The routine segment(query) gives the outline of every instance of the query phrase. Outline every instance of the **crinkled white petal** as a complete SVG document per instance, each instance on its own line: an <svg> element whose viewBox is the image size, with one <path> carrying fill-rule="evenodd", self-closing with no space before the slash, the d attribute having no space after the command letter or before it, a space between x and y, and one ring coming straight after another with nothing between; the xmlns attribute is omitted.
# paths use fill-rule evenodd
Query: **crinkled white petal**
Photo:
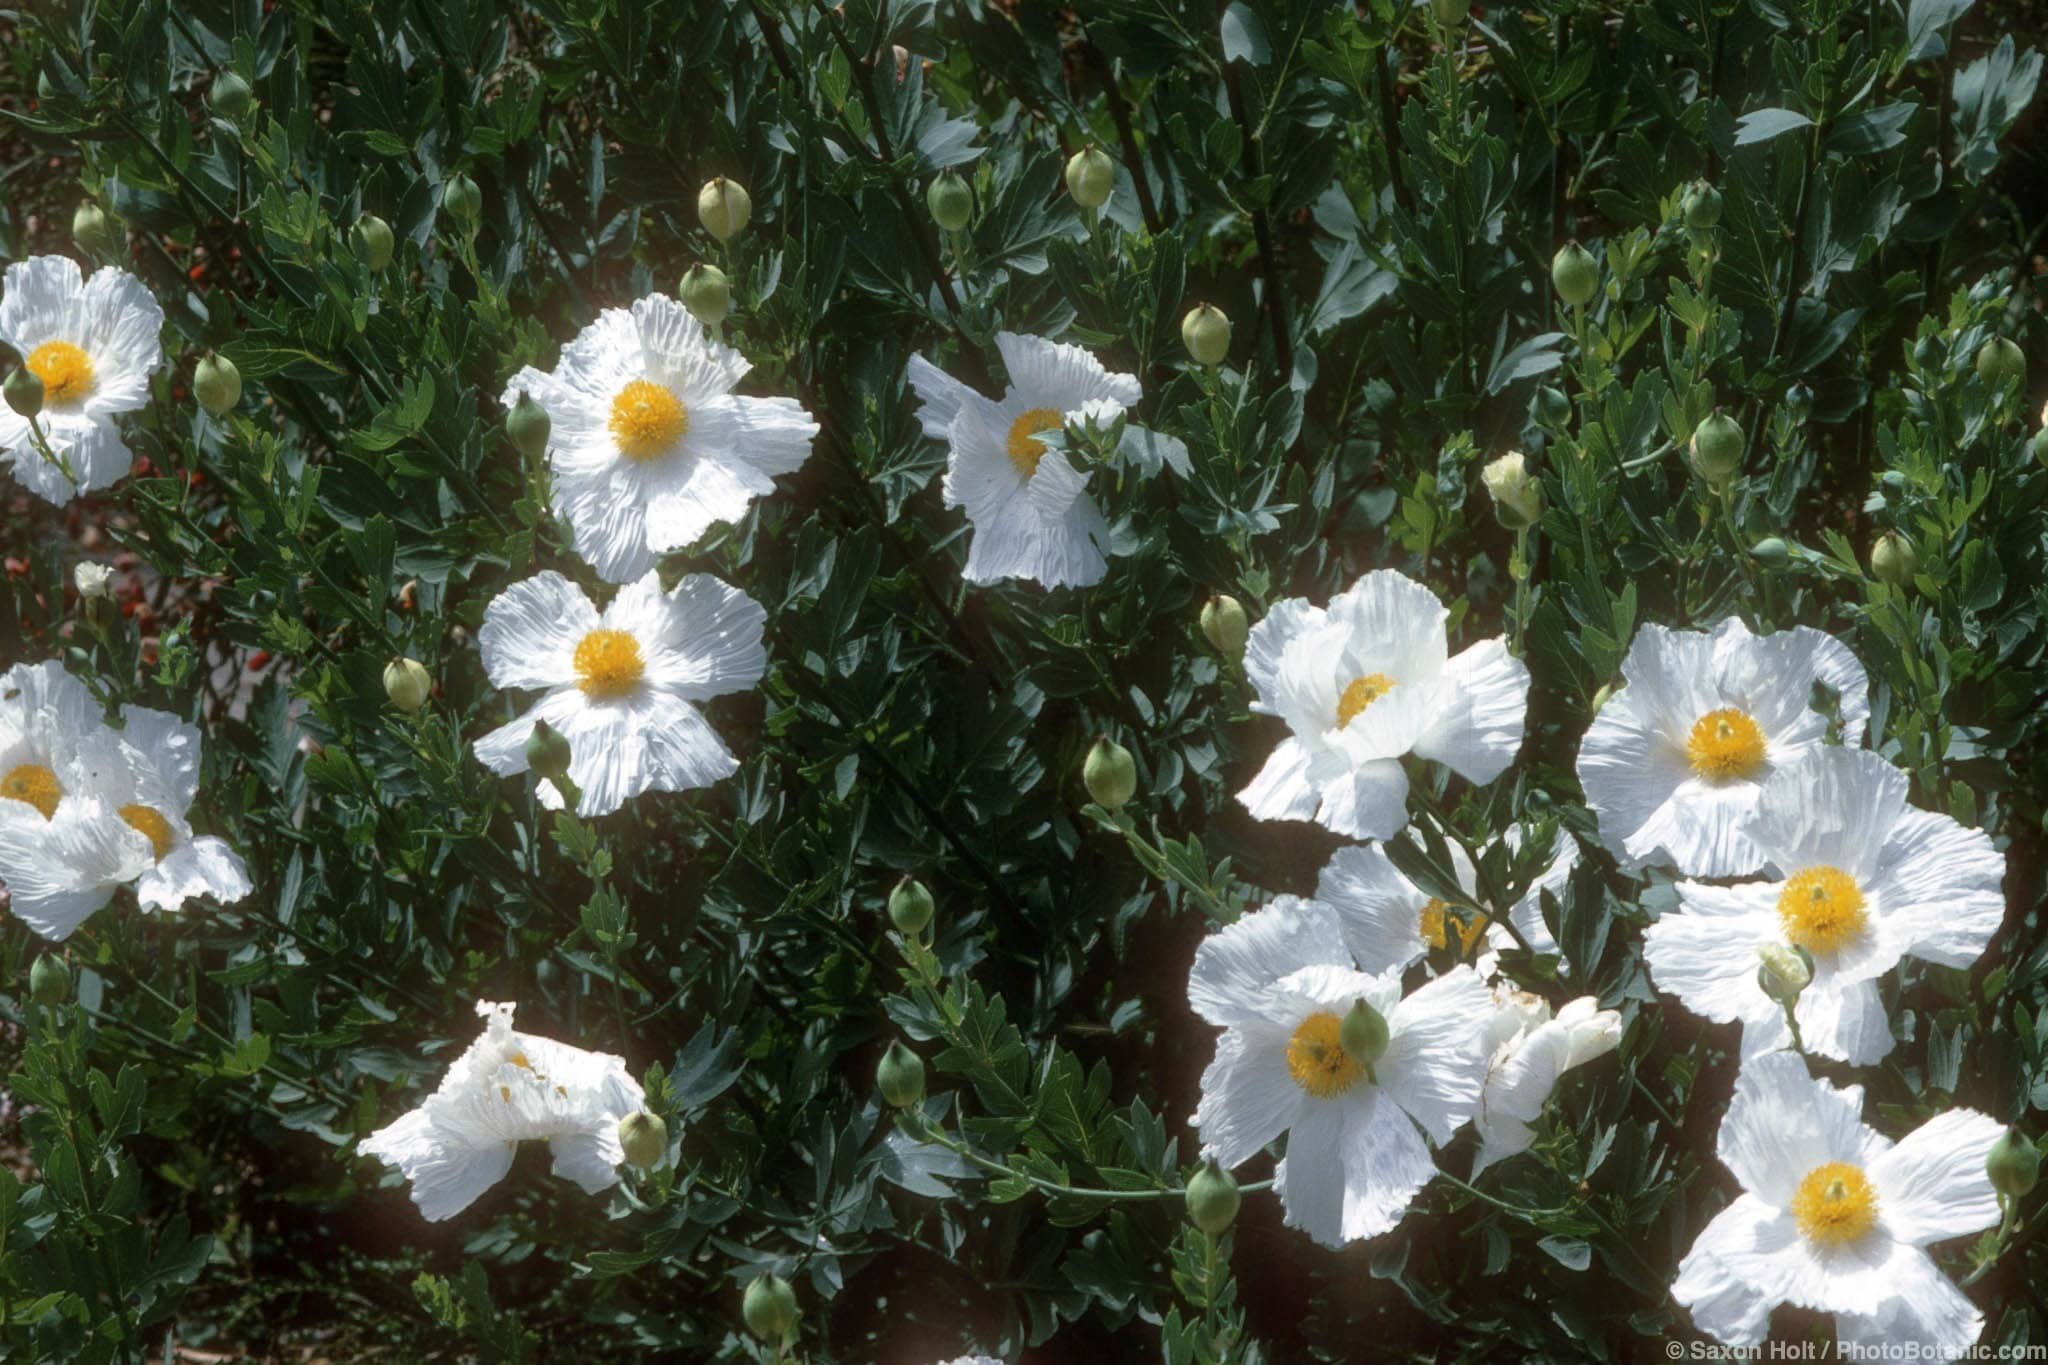
<svg viewBox="0 0 2048 1365"><path fill-rule="evenodd" d="M66 795L50 820L22 801L0 800L0 883L9 888L11 912L42 937L58 942L69 937L86 918L106 904L118 889L144 873L152 865L152 845L93 795Z"/></svg>
<svg viewBox="0 0 2048 1365"><path fill-rule="evenodd" d="M1456 685L1454 698L1413 745L1419 757L1442 763L1475 785L1493 782L1514 760L1524 737L1530 679L1526 664L1507 653L1504 639L1496 637L1470 647L1448 661L1443 675Z"/></svg>
<svg viewBox="0 0 2048 1365"><path fill-rule="evenodd" d="M1313 965L1349 966L1344 944L1330 907L1315 901L1285 896L1210 934L1198 947L1189 974L1188 999L1195 1012L1210 1023L1225 1027L1270 1018L1265 1002L1272 987L1298 970Z"/></svg>
<svg viewBox="0 0 2048 1365"><path fill-rule="evenodd" d="M1436 1167L1414 1122L1384 1095L1365 1089L1361 1093L1306 1105L1289 1131L1286 1156L1275 1168L1275 1190L1283 1204L1285 1225L1301 1228L1322 1245L1336 1247L1350 1241L1377 1236L1395 1227L1416 1195L1436 1173Z"/></svg>
<svg viewBox="0 0 2048 1365"><path fill-rule="evenodd" d="M1865 1169L1891 1144L1861 1123L1862 1086L1839 1087L1810 1075L1804 1059L1792 1053L1774 1053L1745 1061L1738 1075L1717 1139L1717 1154L1745 1189L1775 1209L1788 1207L1801 1179L1811 1170L1831 1162L1845 1162Z"/></svg>
<svg viewBox="0 0 2048 1365"><path fill-rule="evenodd" d="M1375 1067L1380 1092L1398 1103L1437 1144L1444 1144L1476 1112L1487 1068L1486 1034L1494 1014L1492 995L1472 968L1460 965L1403 998L1386 1016L1390 1035L1387 1051Z"/></svg>
<svg viewBox="0 0 2048 1365"><path fill-rule="evenodd" d="M1918 1246L1975 1233L1994 1225L2000 1217L1997 1196L1986 1169L1988 1153L2004 1132L2002 1124L1977 1111L1961 1109L1938 1114L1877 1157L1867 1170L1887 1232L1898 1240Z"/></svg>
<svg viewBox="0 0 2048 1365"><path fill-rule="evenodd" d="M487 675L496 687L542 689L576 683L573 656L580 642L599 625L599 614L579 587L551 569L511 585L492 599L485 611L478 638Z"/></svg>
<svg viewBox="0 0 2048 1365"><path fill-rule="evenodd" d="M1219 1036L1214 1056L1201 1078L1201 1095L1193 1121L1201 1137L1203 1152L1227 1169L1247 1161L1289 1128L1308 1101L1304 1091L1294 1080L1286 1061L1290 1027L1257 1021Z"/></svg>

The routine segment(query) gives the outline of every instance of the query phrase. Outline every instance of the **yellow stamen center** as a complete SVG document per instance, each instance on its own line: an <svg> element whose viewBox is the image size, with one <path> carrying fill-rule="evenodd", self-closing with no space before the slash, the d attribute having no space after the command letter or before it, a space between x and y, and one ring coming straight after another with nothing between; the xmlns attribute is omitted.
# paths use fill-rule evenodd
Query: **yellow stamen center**
<svg viewBox="0 0 2048 1365"><path fill-rule="evenodd" d="M43 343L29 353L24 363L43 383L46 403L63 403L81 399L89 393L95 381L94 367L88 354L74 343L55 340Z"/></svg>
<svg viewBox="0 0 2048 1365"><path fill-rule="evenodd" d="M15 767L0 778L0 798L22 801L36 808L46 820L53 818L64 792L53 770L41 765L26 764Z"/></svg>
<svg viewBox="0 0 2048 1365"><path fill-rule="evenodd" d="M1040 408L1028 410L1013 421L1006 442L1006 453L1013 464L1026 479L1034 475L1046 448L1036 433L1063 426L1063 415L1057 410Z"/></svg>
<svg viewBox="0 0 2048 1365"><path fill-rule="evenodd" d="M1431 950L1442 950L1448 945L1454 946L1457 957L1464 957L1484 932L1489 920L1484 916L1474 916L1468 921L1461 921L1443 900L1432 897L1420 911L1420 931L1425 942Z"/></svg>
<svg viewBox="0 0 2048 1365"><path fill-rule="evenodd" d="M1385 695L1396 686L1396 681L1384 673L1374 673L1352 679L1340 696L1337 711L1338 728L1344 728L1373 702Z"/></svg>
<svg viewBox="0 0 2048 1365"><path fill-rule="evenodd" d="M689 415L685 406L668 388L644 379L629 381L613 400L609 426L622 453L635 460L644 461L664 456L689 429Z"/></svg>
<svg viewBox="0 0 2048 1365"><path fill-rule="evenodd" d="M1337 1014L1319 1011L1305 1019L1296 1030L1288 1046L1287 1063L1291 1076L1304 1091L1317 1098L1329 1098L1344 1093L1365 1076L1365 1069L1344 1050L1341 1040L1341 1020Z"/></svg>
<svg viewBox="0 0 2048 1365"><path fill-rule="evenodd" d="M644 673L644 662L636 639L628 632L601 628L588 633L577 646L573 658L573 667L579 678L581 689L590 697L601 700L618 698L632 691Z"/></svg>
<svg viewBox="0 0 2048 1365"><path fill-rule="evenodd" d="M1858 1167L1847 1163L1829 1162L1813 1169L1803 1178L1791 1201L1791 1209L1800 1232L1813 1244L1823 1247L1836 1247L1860 1240L1875 1226L1878 1204L1868 1179Z"/></svg>
<svg viewBox="0 0 2048 1365"><path fill-rule="evenodd" d="M141 805L129 805L119 808L118 814L126 823L149 839L156 859L160 862L175 846L175 834L168 820L154 808Z"/></svg>
<svg viewBox="0 0 2048 1365"><path fill-rule="evenodd" d="M1701 777L1717 782L1752 777L1763 767L1765 756L1765 740L1759 725L1746 713L1736 708L1722 708L1707 713L1696 722L1687 740L1686 752L1693 771Z"/></svg>
<svg viewBox="0 0 2048 1365"><path fill-rule="evenodd" d="M1787 938L1796 945L1816 954L1833 953L1859 936L1866 927L1865 899L1854 878L1842 871L1825 865L1798 871L1784 885L1777 904Z"/></svg>

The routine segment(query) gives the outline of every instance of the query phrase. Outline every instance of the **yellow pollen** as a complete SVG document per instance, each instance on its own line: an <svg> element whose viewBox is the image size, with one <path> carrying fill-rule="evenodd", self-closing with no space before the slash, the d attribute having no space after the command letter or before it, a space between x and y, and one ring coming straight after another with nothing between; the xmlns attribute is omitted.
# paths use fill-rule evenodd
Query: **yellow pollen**
<svg viewBox="0 0 2048 1365"><path fill-rule="evenodd" d="M532 1066L524 1051L513 1053L508 1060L516 1067L523 1069L532 1070Z"/></svg>
<svg viewBox="0 0 2048 1365"><path fill-rule="evenodd" d="M63 403L85 398L95 382L94 366L86 352L72 342L57 340L43 343L28 354L24 364L43 383L45 402Z"/></svg>
<svg viewBox="0 0 2048 1365"><path fill-rule="evenodd" d="M1847 1163L1829 1162L1813 1169L1804 1177L1793 1196L1790 1207L1800 1231L1810 1243L1823 1247L1841 1246L1861 1239L1875 1226L1878 1204L1868 1179L1858 1167Z"/></svg>
<svg viewBox="0 0 2048 1365"><path fill-rule="evenodd" d="M1475 916L1463 923L1450 910L1446 902L1432 897L1420 911L1420 931L1425 942L1431 950L1442 950L1448 945L1454 946L1457 957L1463 958L1482 935L1488 924L1486 916Z"/></svg>
<svg viewBox="0 0 2048 1365"><path fill-rule="evenodd" d="M1030 409L1015 419L1010 428L1006 443L1006 453L1013 464L1026 479L1033 477L1046 448L1037 432L1063 427L1063 415L1058 411L1044 408Z"/></svg>
<svg viewBox="0 0 2048 1365"><path fill-rule="evenodd" d="M175 843L175 834L166 818L154 808L141 805L129 805L119 808L118 814L130 826L147 837L152 845L155 858L160 861L170 852Z"/></svg>
<svg viewBox="0 0 2048 1365"><path fill-rule="evenodd" d="M631 692L644 673L644 662L636 639L627 632L602 628L589 632L577 646L573 658L573 666L584 692L594 699L615 699Z"/></svg>
<svg viewBox="0 0 2048 1365"><path fill-rule="evenodd" d="M25 802L38 810L46 820L52 819L64 793L55 773L50 768L33 764L25 764L16 767L0 778L0 797Z"/></svg>
<svg viewBox="0 0 2048 1365"><path fill-rule="evenodd" d="M1384 673L1374 673L1353 679L1345 688L1339 700L1337 711L1338 728L1343 729L1372 703L1388 693L1396 686L1396 681Z"/></svg>
<svg viewBox="0 0 2048 1365"><path fill-rule="evenodd" d="M1833 953L1858 937L1866 927L1865 899L1854 878L1837 868L1820 866L1798 871L1783 885L1777 905L1788 940L1818 955Z"/></svg>
<svg viewBox="0 0 2048 1365"><path fill-rule="evenodd" d="M501 1102L509 1103L510 1099L510 1091L509 1086L500 1085Z"/></svg>
<svg viewBox="0 0 2048 1365"><path fill-rule="evenodd" d="M1736 708L1722 708L1707 713L1696 722L1686 742L1686 753L1693 771L1701 777L1717 782L1752 777L1763 767L1765 756L1765 740L1760 728L1748 714Z"/></svg>
<svg viewBox="0 0 2048 1365"><path fill-rule="evenodd" d="M689 429L689 414L683 403L667 387L642 379L627 383L613 400L609 426L622 453L635 460L644 461L664 456Z"/></svg>
<svg viewBox="0 0 2048 1365"><path fill-rule="evenodd" d="M1288 1046L1287 1063L1291 1076L1310 1096L1328 1098L1344 1093L1364 1077L1365 1069L1345 1051L1341 1042L1341 1019L1334 1013L1318 1012L1305 1019L1296 1030Z"/></svg>

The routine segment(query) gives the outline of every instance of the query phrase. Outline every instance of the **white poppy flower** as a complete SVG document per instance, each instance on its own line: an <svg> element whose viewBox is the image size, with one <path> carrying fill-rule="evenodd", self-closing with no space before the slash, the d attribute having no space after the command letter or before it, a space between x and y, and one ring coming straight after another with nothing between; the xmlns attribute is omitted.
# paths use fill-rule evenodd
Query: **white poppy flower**
<svg viewBox="0 0 2048 1365"><path fill-rule="evenodd" d="M973 530L964 577L975 584L1022 577L1049 587L1093 585L1104 577L1109 529L1096 503L1085 494L1088 477L1064 452L1048 451L1039 434L1086 420L1103 427L1140 401L1142 391L1135 376L1109 372L1090 353L1074 345L1004 331L995 339L1010 381L1002 400L989 400L917 355L908 364L908 378L920 401L920 420L926 436L947 442L950 456L942 490L947 507L963 507Z"/></svg>
<svg viewBox="0 0 2048 1365"><path fill-rule="evenodd" d="M0 296L0 336L23 357L23 365L43 382L44 397L36 422L58 464L36 446L28 420L0 404L0 457L24 486L44 500L62 506L80 493L109 487L127 474L133 461L114 417L142 408L148 402L150 377L163 361L160 339L164 318L160 305L136 277L115 267L102 267L87 280L71 258L48 254L9 265Z"/></svg>
<svg viewBox="0 0 2048 1365"><path fill-rule="evenodd" d="M1781 943L1803 948L1813 957L1813 974L1795 1008L1804 1047L1811 1052L1865 1066L1884 1057L1894 1042L1876 981L1906 956L1963 968L1980 957L2005 916L2004 860L1983 832L1908 805L1906 775L1872 752L1825 746L1777 773L1764 785L1744 835L1779 872L1773 879L1728 886L1679 882L1680 907L1645 930L1645 955L1655 984L1707 1019L1743 1022L1742 1053L1746 1059L1791 1043L1782 1008L1757 983L1758 947Z"/></svg>
<svg viewBox="0 0 2048 1365"><path fill-rule="evenodd" d="M1621 1025L1618 1012L1599 1009L1595 997L1582 997L1565 1004L1553 1018L1548 1002L1537 996L1503 987L1495 988L1497 1012L1488 1033L1491 1055L1475 1124L1481 1143L1474 1161L1474 1173L1527 1149L1535 1137L1530 1125L1536 1121L1564 1071L1610 1052L1620 1043Z"/></svg>
<svg viewBox="0 0 2048 1365"><path fill-rule="evenodd" d="M168 713L128 707L120 733L101 724L99 708L82 684L51 661L35 666L19 666L0 679L0 794L12 799L0 800L0 880L10 885L15 913L45 937L62 940L131 881L144 909L178 909L190 898L209 894L224 903L239 900L252 889L243 863L222 839L195 835L187 819L198 786L200 747L199 731Z"/></svg>
<svg viewBox="0 0 2048 1365"><path fill-rule="evenodd" d="M601 614L572 582L549 570L511 586L489 604L479 636L486 672L497 687L543 690L545 694L519 718L475 742L481 763L507 777L528 771L525 748L536 721L545 719L571 746L570 780L581 790L580 814L605 815L643 791L681 791L708 785L735 772L738 763L694 703L754 686L765 673L764 610L743 592L705 574L687 575L665 594L654 571L621 589ZM560 809L562 797L550 781L538 790L544 806Z"/></svg>
<svg viewBox="0 0 2048 1365"><path fill-rule="evenodd" d="M1928 1348L1924 1359L1957 1359L1982 1330L1982 1316L1941 1272L1924 1248L1929 1244L1975 1233L1997 1222L1999 1206L1984 1165L2003 1129L1994 1119L1968 1109L1943 1112L1895 1144L1861 1123L1862 1087L1839 1088L1810 1076L1801 1058L1780 1052L1744 1063L1719 1132L1718 1153L1744 1191L1699 1233L1671 1289L1700 1330L1729 1345L1752 1348L1765 1341L1772 1309L1781 1303L1835 1315L1839 1341Z"/></svg>
<svg viewBox="0 0 2048 1365"><path fill-rule="evenodd" d="M1828 722L1808 704L1814 682L1823 682L1839 693L1845 743L1861 744L1868 713L1867 674L1846 647L1820 631L1805 627L1758 637L1732 616L1709 633L1643 626L1621 667L1625 683L1599 712L1582 741L1577 771L1588 803L1599 819L1602 839L1627 868L1668 857L1685 876L1742 876L1756 871L1766 859L1740 828L1769 774L1823 743Z"/></svg>
<svg viewBox="0 0 2048 1365"><path fill-rule="evenodd" d="M617 1183L624 1154L618 1135L619 1121L645 1107L645 1093L618 1056L593 1052L513 1030L514 1004L477 1001L476 1011L487 1020L485 1031L452 1065L436 1090L418 1107L362 1141L359 1151L398 1168L412 1185L412 1198L426 1220L439 1222L460 1213L509 1172L518 1142L536 1140L550 1143L553 1175L576 1182L586 1193L597 1194Z"/></svg>
<svg viewBox="0 0 2048 1365"><path fill-rule="evenodd" d="M177 910L194 897L209 896L226 905L244 898L252 888L243 860L222 838L195 834L187 817L198 790L202 741L198 728L167 712L130 706L122 711L123 729L116 735L109 731L97 743L93 790L121 821L147 840L152 861L136 883L137 900L145 910Z"/></svg>
<svg viewBox="0 0 2048 1365"><path fill-rule="evenodd" d="M694 544L713 524L738 520L754 498L772 491L774 476L793 472L805 462L820 427L793 399L738 396L731 392L751 367L742 355L711 338L678 300L654 294L625 309L606 309L565 348L552 374L528 367L513 375L500 400L509 409L523 391L548 410L554 511L570 526L576 551L606 580L622 584L642 577L662 554Z"/></svg>
<svg viewBox="0 0 2048 1365"><path fill-rule="evenodd" d="M1315 898L1333 909L1357 965L1369 974L1407 966L1430 953L1452 948L1457 958L1470 961L1483 979L1494 976L1500 950L1516 946L1514 935L1484 915L1461 917L1443 900L1433 897L1400 872L1378 843L1337 849L1319 876ZM1542 919L1540 895L1545 888L1561 897L1578 857L1577 844L1560 829L1553 847L1553 861L1510 907L1508 919L1533 952L1555 954L1560 950ZM1470 860L1459 845L1450 844L1451 870L1468 898L1477 900L1477 877ZM1512 850L1520 847L1521 828L1509 827L1502 839Z"/></svg>
<svg viewBox="0 0 2048 1365"><path fill-rule="evenodd" d="M105 731L100 708L84 685L53 661L13 666L0 676L0 882L9 888L11 912L42 937L61 941L112 898L116 888L142 874L149 864L147 843L124 824L94 790L77 759Z"/></svg>
<svg viewBox="0 0 2048 1365"><path fill-rule="evenodd" d="M1472 1115L1479 1101L1486 1062L1482 1044L1492 1013L1491 996L1469 968L1459 967L1403 998L1398 970L1374 976L1354 971L1334 917L1326 905L1285 897L1210 936L1198 950L1189 981L1189 1002L1204 1019L1225 1028L1204 1078L1195 1120L1206 1152L1227 1168L1239 1166L1285 1132L1289 1142L1274 1179L1288 1222L1330 1247L1392 1229L1436 1169L1426 1139L1442 1146ZM1342 1018L1362 999L1383 1017L1389 1033L1385 1051L1371 1069L1361 1066L1341 1045Z"/></svg>
<svg viewBox="0 0 2048 1365"><path fill-rule="evenodd" d="M1250 633L1244 665L1257 695L1251 709L1283 718L1292 731L1238 799L1259 819L1313 819L1338 833L1365 839L1388 839L1405 825L1408 782L1400 760L1407 754L1443 763L1473 783L1489 783L1510 765L1522 742L1529 681L1528 671L1497 636L1449 657L1445 609L1429 589L1393 570L1368 572L1324 609L1297 598L1278 601Z"/></svg>

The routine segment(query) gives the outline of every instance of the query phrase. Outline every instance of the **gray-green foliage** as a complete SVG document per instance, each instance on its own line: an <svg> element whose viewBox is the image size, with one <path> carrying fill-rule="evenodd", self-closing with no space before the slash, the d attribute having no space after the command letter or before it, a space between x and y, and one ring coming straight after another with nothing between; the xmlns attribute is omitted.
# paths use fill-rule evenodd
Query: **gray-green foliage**
<svg viewBox="0 0 2048 1365"><path fill-rule="evenodd" d="M2048 338L2028 254L2047 208L2027 25L1947 0L1685 0L1494 9L1446 30L1427 8L1119 0L1079 6L780 0L670 4L173 0L31 7L0 51L8 165L3 253L80 252L137 271L166 308L171 362L129 438L147 462L90 519L151 570L147 610L82 616L67 597L75 523L41 504L5 502L0 657L62 657L115 698L203 718L209 747L198 821L244 851L258 887L244 904L147 919L119 901L70 942L76 997L46 1008L26 995L35 939L13 923L0 939L15 1150L0 1169L0 1350L22 1358L105 1360L189 1347L442 1357L768 1355L741 1324L741 1289L764 1271L795 1284L807 1360L935 1359L1051 1343L1043 1359L1347 1359L1362 1340L1392 1355L1632 1360L1691 1327L1665 1292L1690 1239L1729 1195L1712 1143L1734 1070L1733 1036L1655 999L1638 942L1673 892L1590 859L1549 913L1574 982L1626 1016L1618 1058L1568 1080L1533 1154L1487 1172L1484 1201L1438 1181L1392 1235L1334 1254L1287 1230L1253 1167L1235 1227L1212 1240L1184 1220L1193 1105L1213 1034L1185 1006L1185 967L1202 932L1274 892L1307 893L1334 840L1306 826L1255 824L1233 800L1280 734L1197 625L1205 601L1325 597L1371 566L1401 567L1451 603L1457 637L1509 633L1535 676L1528 742L1510 775L1482 792L1418 771L1418 804L1475 841L1520 820L1596 842L1571 769L1578 738L1640 623L1824 627L1871 668L1873 743L1912 774L1916 802L1989 829L2010 858L2006 930L1973 970L1912 966L1885 986L1901 1045L1863 1080L1886 1132L1963 1102L2038 1135L2048 1103L2048 962L2040 918L2045 474L2030 453ZM594 583L546 512L538 465L504 437L496 395L605 307L670 290L700 260L730 280L724 336L753 362L748 392L795 395L824 428L804 469L666 568L716 572L769 609L767 681L709 709L743 766L727 783L583 822L482 771L468 743L513 713L484 677L474 635L494 594L542 566ZM993 392L997 329L1064 335L1145 384L1136 420L1192 466L1143 481L1097 477L1118 552L1098 587L964 586L962 529L902 378L913 350ZM518 999L522 1027L626 1056L681 1152L606 1204L546 1177L537 1154L455 1224L427 1226L355 1141L410 1106L473 1033L473 999ZM1971 1288L1998 1344L2048 1339L2036 1191L2018 1245ZM910 1126L970 1144L980 1164L913 1169L874 1086L877 1059L900 1036L930 1073ZM1529 451L1546 510L1524 539L1493 519L1478 469L1507 447ZM1135 756L1137 795L1114 814L1085 804L1082 757L1100 734ZM1747 437L1738 469L1709 487L1686 461L1693 431L1718 407ZM1082 215L1063 190L1066 157L1092 143L1115 161L1110 201ZM1189 364L1178 323L1198 299L1234 321L1223 369ZM720 242L699 225L699 186L720 175L748 188L751 221ZM185 396L209 349L237 367L242 403L213 419ZM1559 305L1550 262L1574 238L1598 269L1589 303ZM384 668L410 656L439 687L417 715L387 704ZM906 872L933 891L930 928L893 933L884 906ZM1911 579L1877 583L1863 568L1885 529L1918 547ZM1391 850L1425 887L1449 876L1434 825ZM949 170L972 185L966 226L941 232L926 193ZM2019 381L1975 363L1994 336L2036 359ZM1535 874L1495 852L1479 865L1490 898ZM231 69L254 96L235 116L207 93ZM1555 963L1511 956L1510 971L1555 993ZM369 213L396 237L388 269L358 230ZM1718 222L1687 209L1698 183L1721 196ZM82 195L107 215L68 235Z"/></svg>

